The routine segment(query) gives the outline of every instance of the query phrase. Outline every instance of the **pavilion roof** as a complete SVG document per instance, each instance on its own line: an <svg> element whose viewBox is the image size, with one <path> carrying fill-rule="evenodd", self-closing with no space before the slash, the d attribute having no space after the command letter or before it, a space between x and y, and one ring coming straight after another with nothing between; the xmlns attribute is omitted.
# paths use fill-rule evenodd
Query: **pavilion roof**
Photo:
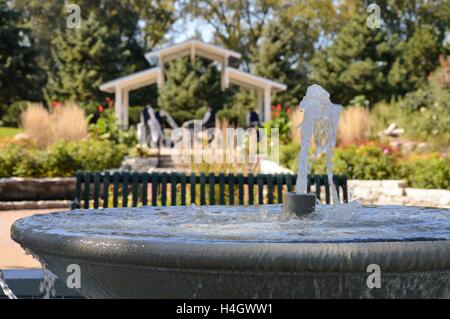
<svg viewBox="0 0 450 319"><path fill-rule="evenodd" d="M161 75L161 67L155 67L149 69L118 78L111 81L105 83L100 86L100 90L110 93L115 93L116 87L125 88L129 90L133 90L156 83L157 83Z"/></svg>
<svg viewBox="0 0 450 319"><path fill-rule="evenodd" d="M190 56L194 59L197 55L223 63L222 66L222 79L225 88L229 87L229 84L234 84L254 89L267 89L273 92L285 91L287 87L286 85L269 79L251 74L228 66L228 60L230 56L238 59L242 56L236 52L218 47L214 45L203 43L197 40L190 40L158 50L149 52L145 55L147 60L152 64L156 61L157 66L152 68L129 75L115 79L101 85L100 90L110 93L114 93L118 89L125 89L129 91L133 90L156 83L160 88L164 86L163 64L174 59L185 56Z"/></svg>
<svg viewBox="0 0 450 319"><path fill-rule="evenodd" d="M242 56L237 52L222 48L196 40L189 40L154 51L148 52L145 56L149 63L155 63L159 65L162 63L168 62L177 58L187 56L201 56L213 60L227 63L230 56L239 60Z"/></svg>
<svg viewBox="0 0 450 319"><path fill-rule="evenodd" d="M238 70L238 69L230 67L225 68L225 86L228 87L230 83L245 87L255 89L253 88L259 89L270 88L270 90L274 92L284 91L288 88L286 85L269 79Z"/></svg>

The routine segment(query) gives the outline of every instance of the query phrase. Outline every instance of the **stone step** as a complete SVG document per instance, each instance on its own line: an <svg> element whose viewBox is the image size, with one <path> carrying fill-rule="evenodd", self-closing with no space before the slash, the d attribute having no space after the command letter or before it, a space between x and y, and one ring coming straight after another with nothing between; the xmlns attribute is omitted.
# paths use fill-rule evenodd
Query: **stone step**
<svg viewBox="0 0 450 319"><path fill-rule="evenodd" d="M175 168L175 164L173 161L171 156L169 155L162 155L159 157L159 161L158 168Z"/></svg>

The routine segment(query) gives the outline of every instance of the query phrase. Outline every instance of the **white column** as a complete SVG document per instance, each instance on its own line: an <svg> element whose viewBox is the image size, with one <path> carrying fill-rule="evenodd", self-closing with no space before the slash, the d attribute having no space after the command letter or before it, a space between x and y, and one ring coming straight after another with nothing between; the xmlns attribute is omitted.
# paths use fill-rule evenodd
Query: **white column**
<svg viewBox="0 0 450 319"><path fill-rule="evenodd" d="M226 82L225 75L225 71L228 65L228 56L225 56L224 59L221 64L221 90L223 91L229 87L228 83Z"/></svg>
<svg viewBox="0 0 450 319"><path fill-rule="evenodd" d="M122 94L123 94L122 114L122 128L124 129L128 129L129 123L129 91L128 89L124 89Z"/></svg>
<svg viewBox="0 0 450 319"><path fill-rule="evenodd" d="M123 100L122 95L122 90L120 87L116 87L115 90L115 111L116 121L119 126L123 125L122 124L122 104Z"/></svg>
<svg viewBox="0 0 450 319"><path fill-rule="evenodd" d="M264 105L263 101L264 99L263 94L263 90L259 88L255 91L257 91L257 108L260 118L261 121L265 120L264 119Z"/></svg>
<svg viewBox="0 0 450 319"><path fill-rule="evenodd" d="M271 90L270 86L264 88L264 122L266 122L270 120L271 116Z"/></svg>
<svg viewBox="0 0 450 319"><path fill-rule="evenodd" d="M163 88L165 84L164 69L164 64L165 63L161 62L160 69L157 75L157 82L158 88Z"/></svg>
<svg viewBox="0 0 450 319"><path fill-rule="evenodd" d="M159 71L157 75L157 84L158 88L160 88L164 87L165 83L164 72L164 62L162 57L160 56L162 55L158 55L158 66L160 70Z"/></svg>

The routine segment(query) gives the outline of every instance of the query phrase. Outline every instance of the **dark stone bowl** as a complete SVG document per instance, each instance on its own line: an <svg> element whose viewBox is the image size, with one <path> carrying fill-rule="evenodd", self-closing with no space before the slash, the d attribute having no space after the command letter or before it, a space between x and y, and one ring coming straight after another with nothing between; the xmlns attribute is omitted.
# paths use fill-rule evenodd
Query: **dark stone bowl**
<svg viewBox="0 0 450 319"><path fill-rule="evenodd" d="M12 228L12 238L46 263L48 268L64 281L70 273L65 272L69 264L78 264L81 269L81 294L89 298L450 298L450 241L371 242L351 243L269 243L213 242L206 241L188 242L176 240L133 240L69 236L26 231L16 223ZM380 266L381 288L370 288L367 283L374 276L366 270L371 263Z"/></svg>

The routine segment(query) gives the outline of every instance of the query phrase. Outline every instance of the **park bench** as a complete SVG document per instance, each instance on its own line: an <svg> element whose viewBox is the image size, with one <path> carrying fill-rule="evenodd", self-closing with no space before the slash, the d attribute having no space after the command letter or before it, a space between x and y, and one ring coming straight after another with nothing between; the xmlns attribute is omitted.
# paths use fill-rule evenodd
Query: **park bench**
<svg viewBox="0 0 450 319"><path fill-rule="evenodd" d="M194 204L199 205L249 205L282 203L283 199L282 194L286 191L294 191L296 176L291 174L282 174L278 175L264 174L254 175L208 174L156 173L119 172L110 173L106 172L77 172L76 177L76 193L75 198L71 205L71 209L81 208L86 209L93 208L154 206L173 206ZM308 176L308 193L313 189L318 199L328 204L332 201L327 175ZM347 183L346 176L333 175L333 180L338 192L341 202L348 202Z"/></svg>

